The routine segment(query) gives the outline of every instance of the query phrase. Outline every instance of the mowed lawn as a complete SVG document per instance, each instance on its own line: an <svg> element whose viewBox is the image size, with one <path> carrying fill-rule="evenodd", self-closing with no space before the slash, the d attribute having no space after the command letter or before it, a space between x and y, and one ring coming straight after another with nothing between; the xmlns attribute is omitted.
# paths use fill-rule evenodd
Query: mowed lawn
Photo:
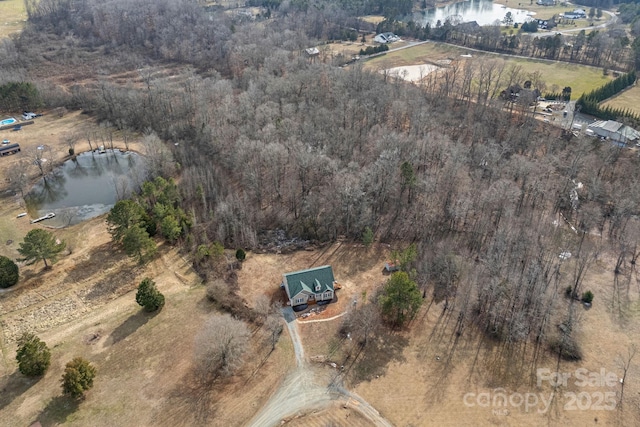
<svg viewBox="0 0 640 427"><path fill-rule="evenodd" d="M390 53L367 61L365 67L370 69L379 70L401 66L416 65L426 63L435 63L439 60L447 59L451 60L472 61L483 59L498 58L506 62L507 67L520 65L525 73L532 74L537 71L541 73L542 79L546 84L546 91L551 91L555 84L560 91L567 86L572 87L572 99L577 99L582 93L591 91L609 81L612 76L604 76L601 68L587 66L562 62L520 58L503 55L473 51L459 47L445 44L428 42L424 44ZM460 56L471 54L471 59Z"/></svg>
<svg viewBox="0 0 640 427"><path fill-rule="evenodd" d="M6 37L22 30L24 23L27 17L24 5L24 0L0 0L0 37Z"/></svg>
<svg viewBox="0 0 640 427"><path fill-rule="evenodd" d="M602 105L617 108L628 109L640 115L640 86L636 85L630 89L626 90L615 97L609 100L605 101Z"/></svg>

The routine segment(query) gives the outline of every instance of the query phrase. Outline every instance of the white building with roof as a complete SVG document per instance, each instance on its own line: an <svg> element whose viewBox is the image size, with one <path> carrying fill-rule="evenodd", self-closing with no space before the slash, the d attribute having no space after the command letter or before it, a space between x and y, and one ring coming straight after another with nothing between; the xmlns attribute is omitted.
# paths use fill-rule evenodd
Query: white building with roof
<svg viewBox="0 0 640 427"><path fill-rule="evenodd" d="M374 38L375 42L383 44L395 42L401 40L398 36L393 33L389 32L385 33L377 34Z"/></svg>
<svg viewBox="0 0 640 427"><path fill-rule="evenodd" d="M609 120L605 121L597 121L589 125L588 129L592 130L596 135L609 139L616 142L627 144L634 144L640 142L640 132L630 127L616 121Z"/></svg>

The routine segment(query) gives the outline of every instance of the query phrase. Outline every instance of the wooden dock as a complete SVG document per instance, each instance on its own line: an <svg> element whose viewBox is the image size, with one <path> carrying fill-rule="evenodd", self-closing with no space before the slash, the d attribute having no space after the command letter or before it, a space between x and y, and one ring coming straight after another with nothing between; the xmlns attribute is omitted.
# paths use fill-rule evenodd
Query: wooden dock
<svg viewBox="0 0 640 427"><path fill-rule="evenodd" d="M31 220L32 225L34 223L35 223L48 219L55 217L55 213L51 212L43 216L42 217Z"/></svg>

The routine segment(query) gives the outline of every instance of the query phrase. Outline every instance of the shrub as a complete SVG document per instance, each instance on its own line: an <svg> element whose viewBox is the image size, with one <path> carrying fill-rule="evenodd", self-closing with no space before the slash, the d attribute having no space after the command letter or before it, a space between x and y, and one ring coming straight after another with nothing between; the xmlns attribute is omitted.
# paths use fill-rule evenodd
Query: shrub
<svg viewBox="0 0 640 427"><path fill-rule="evenodd" d="M587 291L582 294L582 299L581 297L582 302L590 304L592 303L594 296L594 295L591 291Z"/></svg>
<svg viewBox="0 0 640 427"><path fill-rule="evenodd" d="M25 333L18 339L18 348L16 358L18 365L19 371L26 376L40 376L44 374L49 367L51 354L46 344L33 334L29 333Z"/></svg>
<svg viewBox="0 0 640 427"><path fill-rule="evenodd" d="M4 256L0 256L0 288L6 288L10 287L14 285L18 282L19 276L19 270L17 265L10 259Z"/></svg>
<svg viewBox="0 0 640 427"><path fill-rule="evenodd" d="M567 286L565 289L565 296L569 298L573 297L572 296L573 288L572 286Z"/></svg>
<svg viewBox="0 0 640 427"><path fill-rule="evenodd" d="M367 226L364 230L362 237L363 244L368 248L370 247L374 240L374 236L373 232L371 228Z"/></svg>
<svg viewBox="0 0 640 427"><path fill-rule="evenodd" d="M208 284L206 288L206 296L209 301L213 303L224 304L229 301L229 296L230 292L228 287L225 282L221 279L215 279Z"/></svg>
<svg viewBox="0 0 640 427"><path fill-rule="evenodd" d="M66 365L62 380L63 393L74 398L78 398L82 397L85 391L90 389L93 385L93 380L95 377L97 371L89 362L82 358L78 357L75 358Z"/></svg>
<svg viewBox="0 0 640 427"><path fill-rule="evenodd" d="M580 349L577 343L573 337L569 336L565 336L552 339L550 343L550 348L556 353L564 360L575 361L581 360L582 354Z"/></svg>
<svg viewBox="0 0 640 427"><path fill-rule="evenodd" d="M240 248L236 250L236 252L235 256L237 260L241 262L245 260L246 258L246 252L242 249Z"/></svg>
<svg viewBox="0 0 640 427"><path fill-rule="evenodd" d="M243 357L249 346L250 331L245 323L226 314L221 316L217 315L210 318L205 322L202 329L195 338L195 346L194 357L196 368L201 379L214 379L220 376L230 376L242 365Z"/></svg>
<svg viewBox="0 0 640 427"><path fill-rule="evenodd" d="M154 281L149 278L145 278L139 285L136 295L136 301L140 306L144 307L145 311L150 312L156 311L164 306L165 300L163 294L158 291Z"/></svg>

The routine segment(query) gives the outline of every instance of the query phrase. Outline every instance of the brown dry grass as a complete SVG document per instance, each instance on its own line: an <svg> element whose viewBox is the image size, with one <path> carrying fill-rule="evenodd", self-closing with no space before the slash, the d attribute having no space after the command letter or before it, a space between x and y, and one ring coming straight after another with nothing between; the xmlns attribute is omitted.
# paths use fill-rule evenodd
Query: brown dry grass
<svg viewBox="0 0 640 427"><path fill-rule="evenodd" d="M564 410L569 401L563 393L568 392L581 393L620 392L619 383L614 387L575 387L575 379L568 382L568 388L558 390L559 397L548 413L538 413L542 405L526 412L521 408L509 408L508 414L489 407L470 407L464 404L465 393L491 392L498 387L504 387L507 393L544 393L548 399L552 391L549 387L538 388L526 378L492 379L492 372L501 368L490 363L494 350L485 344L478 346L478 330L466 329L453 356L449 361L450 342L454 337L450 329L432 336L442 312L442 306L436 306L427 311L424 307L418 319L405 334L410 343L404 350L400 359L389 364L387 374L369 382L362 382L354 389L395 425L429 426L433 425L450 426L470 425L483 426L499 425L512 426L527 426L638 425L640 421L639 404L640 384L628 382L625 389L626 412L599 410ZM611 309L612 260L602 259L585 279L585 289L591 289L596 296L593 307L589 310L580 309L583 320L578 338L585 356L580 362L561 362L560 372L574 372L578 368L584 368L591 372L598 372L602 368L619 376L623 373L616 364L616 355L626 353L628 345L634 342L640 328L637 308L627 310L623 322ZM548 352L536 366L555 370L557 359ZM637 302L638 294L637 284L629 296ZM634 375L638 374L637 368L632 368ZM630 307L637 307L637 303L631 303Z"/></svg>
<svg viewBox="0 0 640 427"><path fill-rule="evenodd" d="M83 235L72 254L65 257L49 271L40 271L40 267L23 270L25 278L18 288L0 297L3 339L0 387L3 391L0 401L0 426L28 425L37 419L44 425L64 424L81 426L144 425L186 426L198 424L206 420L208 425L230 426L243 425L264 402L293 361L291 344L285 333L273 354L263 330L254 329L246 363L235 377L206 388L198 387L191 369L191 351L194 336L206 318L217 314L204 297L204 288L188 262L173 248L161 248L161 256L145 267L137 266L111 246L102 219L98 218L70 228L69 232ZM52 350L52 366L40 381L26 380L16 371L14 338L17 332L24 329L36 331ZM79 406L61 397L59 381L65 362L76 356L85 357L97 366L98 372L94 387ZM135 285L145 276L152 277L166 297L166 305L159 314L144 314L134 301Z"/></svg>

